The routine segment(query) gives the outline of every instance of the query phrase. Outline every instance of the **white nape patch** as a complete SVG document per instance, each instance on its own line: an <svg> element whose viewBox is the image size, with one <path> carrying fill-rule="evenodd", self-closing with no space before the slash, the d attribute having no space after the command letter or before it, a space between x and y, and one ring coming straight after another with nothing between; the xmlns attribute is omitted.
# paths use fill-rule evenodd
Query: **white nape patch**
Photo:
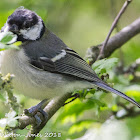
<svg viewBox="0 0 140 140"><path fill-rule="evenodd" d="M39 24L37 24L32 27L28 29L23 29L25 30L21 29L20 32L20 34L23 35L24 40L25 39L31 40L35 40L39 38L40 38L40 34L43 27L42 21L41 20L37 23Z"/></svg>
<svg viewBox="0 0 140 140"><path fill-rule="evenodd" d="M61 51L63 52L59 54L50 60L52 60L54 62L61 59L62 58L66 55L66 51L64 50Z"/></svg>

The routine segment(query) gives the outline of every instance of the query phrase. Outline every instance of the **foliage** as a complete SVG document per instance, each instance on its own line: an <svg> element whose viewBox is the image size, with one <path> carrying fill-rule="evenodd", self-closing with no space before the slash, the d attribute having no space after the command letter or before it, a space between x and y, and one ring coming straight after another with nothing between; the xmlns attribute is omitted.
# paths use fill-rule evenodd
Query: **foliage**
<svg viewBox="0 0 140 140"><path fill-rule="evenodd" d="M6 50L9 49L18 49L18 46L16 46L21 44L19 43L17 43L13 45L9 45L12 44L17 41L17 36L15 35L11 32L5 32L7 33L4 32L2 33L0 33L0 51Z"/></svg>
<svg viewBox="0 0 140 140"><path fill-rule="evenodd" d="M100 73L102 74L107 72L108 71L113 67L115 66L118 61L118 59L116 58L112 58L108 59L103 59L99 61L97 61L92 65L93 69L97 74Z"/></svg>
<svg viewBox="0 0 140 140"><path fill-rule="evenodd" d="M96 128L103 128L101 127L103 123L107 118L108 114L112 112L118 112L117 116L118 115L120 115L120 117L125 114L122 114L120 108L117 104L120 100L116 95L112 95L115 97L111 98L109 94L102 92L104 91L92 90L84 90L86 91L81 91L79 92L82 97L83 98L78 99L72 103L68 104L57 113L56 117L53 118L48 124L45 130L46 132L46 129L49 133L51 129L51 131L56 131L61 129L61 132L63 135L62 139L70 138L71 139L75 139L82 136L86 131L86 130ZM108 72L111 78L112 82L115 82L116 88L120 90L123 89L128 96L130 96L129 92L131 92L131 97L134 97L138 102L140 97L139 94L135 94L139 91L139 86L135 86L132 88L133 86L130 85L129 80L130 80L128 75L127 80L126 77L122 75L118 76L110 70L115 67L117 64L118 59L114 58L109 58L111 59L100 60L94 63L92 67L95 71L105 75L108 74L105 72ZM123 104L127 106L128 102L123 100ZM126 128L125 124L122 125ZM93 113L95 115L90 115ZM123 129L120 127L119 125L120 129ZM54 138L50 138L51 140ZM41 132L44 133L44 131ZM120 109L120 114L119 112Z"/></svg>
<svg viewBox="0 0 140 140"><path fill-rule="evenodd" d="M112 22L112 17L114 13L120 9L120 5L122 5L123 1L115 1L113 0L104 2L93 0L84 1L76 0L38 0L34 1L24 0L19 1L15 0L11 2L2 0L0 4L0 27L2 27L10 14L18 7L22 5L38 13L43 19L48 28L50 29L63 39L66 44L75 50L79 52L81 56L84 56L87 47L101 43L105 38ZM80 95L80 99L77 99L73 102L61 108L52 118L41 132L44 135L50 132L61 133L61 137L47 137L48 140L53 140L78 139L82 140L85 135L87 139L96 139L105 140L110 138L109 135L113 136L115 131L115 138L111 139L112 140L120 139L119 135L125 140L125 139L135 140L140 139L140 131L139 127L140 121L140 117L132 118L126 118L122 121L115 119L115 113L118 116L122 116L127 113L125 109L118 105L118 103L123 103L126 107L131 108L131 104L115 95L98 89L89 89L82 91L77 91ZM140 102L140 87L138 82L133 81L134 77L132 74L125 74L117 72L116 68L119 63L123 61L123 67L130 65L139 56L140 48L139 36L134 39L123 46L122 50L116 51L109 59L105 59L95 62L92 67L95 72L109 84L115 88L123 92L137 101ZM18 125L17 123L18 115L22 112L23 108L29 108L40 101L31 100L20 95L13 95L12 79L15 77L11 74L5 75L7 76L0 75L0 106L1 104L0 113L0 134L3 133L11 134L10 133L26 135L28 130L27 129L21 130L14 130L12 133L10 128ZM120 20L120 29L130 23L140 15L136 14L140 12L139 5L139 0L135 0L133 6L129 7L130 8L124 15L123 20ZM12 43L17 38L10 33L4 34L0 38L0 51L8 49L18 49L20 42L17 44L7 45L12 39ZM111 2L115 2L116 7L112 10ZM23 140L23 137L17 137L13 139ZM133 111L139 111L135 107ZM129 134L129 136L123 136L123 134ZM104 135L109 131L108 136ZM114 118L110 121L109 117ZM35 138L39 140L44 138ZM4 139L2 136L0 139ZM96 136L92 134L96 134Z"/></svg>
<svg viewBox="0 0 140 140"><path fill-rule="evenodd" d="M3 134L7 134L7 136L9 132L10 134L10 127L16 127L18 125L18 121L16 120L20 117L17 116L19 111L19 106L20 106L17 102L17 98L13 95L13 91L12 80L14 77L15 76L9 73L5 76L4 77L1 73L0 76L0 100L6 104L7 104L9 108L9 112L5 114L5 118L0 119L0 133ZM0 51L3 51L9 49L18 49L18 46L14 45L6 45L16 41L16 36L9 32L10 33L2 34L1 32L0 41ZM1 135L0 137L3 138L3 136ZM6 135L5 136L6 138Z"/></svg>

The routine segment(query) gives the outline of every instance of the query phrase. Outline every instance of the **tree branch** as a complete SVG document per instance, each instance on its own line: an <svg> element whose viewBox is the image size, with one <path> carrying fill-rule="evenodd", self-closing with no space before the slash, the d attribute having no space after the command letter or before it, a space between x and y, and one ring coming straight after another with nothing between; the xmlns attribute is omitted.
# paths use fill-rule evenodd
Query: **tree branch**
<svg viewBox="0 0 140 140"><path fill-rule="evenodd" d="M117 120L121 120L129 117L133 118L131 117L136 117L140 115L140 111L136 111L134 107L134 106L129 107L129 108L125 106L125 104L118 102L117 105L123 108L123 111L124 109L126 113L121 114L123 115L118 115L118 112L112 112L114 116ZM120 111L122 111L121 109Z"/></svg>
<svg viewBox="0 0 140 140"><path fill-rule="evenodd" d="M109 57L115 50L119 48L123 45L129 40L135 36L140 33L140 18L139 18L133 22L133 23L129 25L124 28L114 36L109 39L108 43L105 48L103 54L104 52L103 56L104 56L103 58ZM101 48L104 43L104 42L100 44L99 45L90 47L87 51L86 54L85 58L90 60L90 65L94 62L95 62L99 54Z"/></svg>
<svg viewBox="0 0 140 140"><path fill-rule="evenodd" d="M113 22L110 30L105 40L105 41L102 46L99 54L97 59L100 59L104 57L104 50L106 46L112 32L116 26L120 18L125 11L128 6L131 2L131 0L126 0L124 4L118 14Z"/></svg>
<svg viewBox="0 0 140 140"><path fill-rule="evenodd" d="M67 99L71 97L71 93L69 93L67 94L62 96L58 98L56 98L50 101L46 107L44 109L45 112L47 113L48 117L46 121L38 128L32 127L28 134L27 133L28 138L27 136L26 140L34 140L35 138L35 134L39 133L48 121L57 111L58 110L62 107ZM24 129L27 126L31 124L34 125L36 124L36 122L35 118L28 116L21 116L19 119L19 124L18 128L20 129ZM38 112L38 116L42 119L40 120L43 120L44 122L42 114Z"/></svg>
<svg viewBox="0 0 140 140"><path fill-rule="evenodd" d="M132 74L134 77L137 70L140 66L140 58L139 58L134 61L136 62L133 62L130 66L126 67L125 67L121 65L119 65L117 66L115 71L120 74Z"/></svg>
<svg viewBox="0 0 140 140"><path fill-rule="evenodd" d="M124 73L130 73L134 75L135 71L139 68L137 67L140 67L140 58L137 58L139 59L135 59L137 60L130 65L130 66L125 69L124 68Z"/></svg>

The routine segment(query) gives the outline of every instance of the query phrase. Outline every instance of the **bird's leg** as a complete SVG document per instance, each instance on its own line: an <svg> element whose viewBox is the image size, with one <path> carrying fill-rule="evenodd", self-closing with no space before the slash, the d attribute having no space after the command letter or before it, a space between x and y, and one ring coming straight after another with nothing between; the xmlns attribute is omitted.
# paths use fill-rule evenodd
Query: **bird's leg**
<svg viewBox="0 0 140 140"><path fill-rule="evenodd" d="M65 106L67 104L71 103L73 101L81 96L78 93L76 93L69 98L73 98L72 100L70 100L69 102L66 102L66 103L65 102L63 106ZM74 98L73 97L74 97Z"/></svg>
<svg viewBox="0 0 140 140"><path fill-rule="evenodd" d="M34 127L39 127L41 125L42 121L38 115L37 116L37 112L40 112L43 116L45 121L48 117L48 114L44 111L42 107L46 104L47 99L46 99L42 101L38 104L28 109L24 109L24 113L25 115L34 117L36 120L37 125Z"/></svg>

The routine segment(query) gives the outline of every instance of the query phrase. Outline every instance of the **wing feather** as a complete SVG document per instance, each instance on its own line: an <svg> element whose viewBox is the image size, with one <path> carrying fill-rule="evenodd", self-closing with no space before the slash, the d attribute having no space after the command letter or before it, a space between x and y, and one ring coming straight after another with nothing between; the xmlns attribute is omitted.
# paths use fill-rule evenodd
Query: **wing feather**
<svg viewBox="0 0 140 140"><path fill-rule="evenodd" d="M83 79L90 81L101 81L97 76L95 73L87 63L87 62L80 57L77 53L69 48L66 48L65 51L65 56L59 57L59 59L55 61L53 61L54 59L53 60L54 56L56 58L57 55L61 56L61 52L58 53L54 55L50 59L50 55L48 56L39 57L37 60L31 60L31 62L30 63L36 67L42 69L46 71L52 72L61 73ZM47 54L49 54L48 52ZM63 50L64 52L64 49Z"/></svg>

